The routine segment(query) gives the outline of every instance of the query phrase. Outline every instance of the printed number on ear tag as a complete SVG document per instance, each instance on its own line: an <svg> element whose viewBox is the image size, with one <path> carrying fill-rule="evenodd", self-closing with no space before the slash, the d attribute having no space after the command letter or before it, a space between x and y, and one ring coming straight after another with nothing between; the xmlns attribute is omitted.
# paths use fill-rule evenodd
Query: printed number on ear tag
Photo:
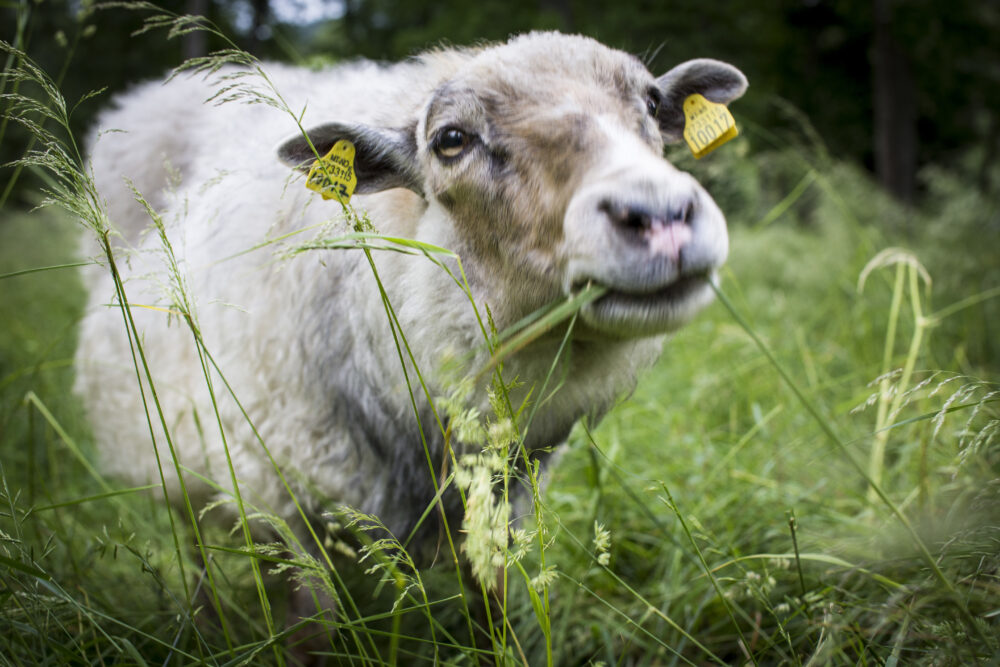
<svg viewBox="0 0 1000 667"><path fill-rule="evenodd" d="M306 182L307 188L321 194L324 200L335 198L343 204L347 204L357 185L357 177L354 169L355 147L353 143L345 139L338 140L328 153L321 158L315 161L309 171Z"/></svg>
<svg viewBox="0 0 1000 667"><path fill-rule="evenodd" d="M683 106L685 117L685 126L683 135L695 158L700 158L737 136L738 132L732 115L724 104L712 102L699 94L692 94L685 99Z"/></svg>

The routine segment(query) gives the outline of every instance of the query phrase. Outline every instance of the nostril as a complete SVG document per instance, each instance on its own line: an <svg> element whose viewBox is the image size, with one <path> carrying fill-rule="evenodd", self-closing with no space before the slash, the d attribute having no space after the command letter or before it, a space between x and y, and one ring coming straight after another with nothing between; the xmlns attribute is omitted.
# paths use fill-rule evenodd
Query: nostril
<svg viewBox="0 0 1000 667"><path fill-rule="evenodd" d="M602 212L615 224L622 224L629 213L627 208L609 200L603 200L598 204L598 209Z"/></svg>
<svg viewBox="0 0 1000 667"><path fill-rule="evenodd" d="M599 203L597 208L608 217L611 223L617 227L635 231L643 231L658 226L677 224L691 225L696 207L693 199L685 199L666 207L655 210L651 207L638 203L626 204L609 199L603 199Z"/></svg>
<svg viewBox="0 0 1000 667"><path fill-rule="evenodd" d="M669 212L669 222L678 223L690 224L694 207L692 202L689 200L678 206L671 206Z"/></svg>
<svg viewBox="0 0 1000 667"><path fill-rule="evenodd" d="M634 229L648 229L651 225L651 216L642 211L638 211L633 209L634 210L629 210L623 221L623 224L628 227Z"/></svg>
<svg viewBox="0 0 1000 667"><path fill-rule="evenodd" d="M693 221L697 212L697 197L679 197L667 205L635 201L627 203L609 197L599 201L597 207L620 236L654 258L659 256L679 265L682 249L690 244L694 237Z"/></svg>
<svg viewBox="0 0 1000 667"><path fill-rule="evenodd" d="M606 215L615 226L638 231L650 229L657 217L641 206L632 206L616 203L609 200L602 200L597 207Z"/></svg>

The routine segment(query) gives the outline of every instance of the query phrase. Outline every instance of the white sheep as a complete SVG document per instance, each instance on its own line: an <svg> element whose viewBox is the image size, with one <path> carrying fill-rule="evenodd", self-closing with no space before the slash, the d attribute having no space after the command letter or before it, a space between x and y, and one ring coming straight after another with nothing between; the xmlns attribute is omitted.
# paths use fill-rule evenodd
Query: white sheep
<svg viewBox="0 0 1000 667"><path fill-rule="evenodd" d="M351 205L368 213L376 231L452 249L460 256L481 314L487 304L499 330L590 283L609 288L607 295L584 308L557 373L561 386L531 424L525 443L530 450L559 444L582 415L601 415L660 354L664 334L681 325L711 299L710 280L728 252L724 217L705 190L662 158L663 144L681 138L683 100L693 92L724 103L742 95L747 81L734 67L712 60L692 60L655 79L636 58L583 37L534 32L491 47L435 50L403 63L385 66L362 62L316 71L270 64L264 68L291 110L305 110L302 122L320 156L341 138L355 143L358 189ZM375 514L404 538L433 499L433 482L392 333L371 268L360 250L311 251L287 257L275 250L307 240L314 225L340 234L341 207L304 188L302 174L316 157L289 114L266 104L205 104L216 89L202 78L181 76L165 84L149 82L121 96L99 122L107 130L93 143L92 168L120 236L117 261L176 455L182 465L231 489L222 432L245 499L295 523L297 514L251 424L310 512L341 503ZM160 480L150 436L152 430L171 498L180 494L147 383L141 383L154 420L148 424L133 357L108 270L90 275L91 300L80 330L76 388L88 408L104 470L134 484ZM472 372L486 361L480 324L467 298L440 267L420 256L374 251L374 263L433 398L451 389L441 369L445 358L473 354ZM206 349L241 403L232 400L215 370L211 374L221 431L190 328L170 315L170 272L158 234L143 233L151 217L135 199L126 177L161 216ZM533 343L505 361L505 377L521 381L512 397L516 405L547 375L563 331ZM444 463L443 442L427 400L411 372L419 414L436 474ZM469 403L488 413L487 378L475 387ZM186 473L189 491L213 492Z"/></svg>

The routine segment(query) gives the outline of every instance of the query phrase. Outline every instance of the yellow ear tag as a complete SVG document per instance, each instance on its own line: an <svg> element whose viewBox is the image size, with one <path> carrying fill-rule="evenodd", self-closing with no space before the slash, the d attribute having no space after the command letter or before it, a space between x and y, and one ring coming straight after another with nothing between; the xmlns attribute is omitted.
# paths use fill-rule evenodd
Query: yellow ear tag
<svg viewBox="0 0 1000 667"><path fill-rule="evenodd" d="M699 159L738 135L733 117L725 105L709 101L701 94L692 94L685 99L683 106L685 117L685 126L683 135L695 158Z"/></svg>
<svg viewBox="0 0 1000 667"><path fill-rule="evenodd" d="M324 200L335 198L343 204L347 204L357 185L357 177L354 169L355 147L353 143L345 139L338 140L326 155L314 162L309 171L306 183L307 188L321 194Z"/></svg>

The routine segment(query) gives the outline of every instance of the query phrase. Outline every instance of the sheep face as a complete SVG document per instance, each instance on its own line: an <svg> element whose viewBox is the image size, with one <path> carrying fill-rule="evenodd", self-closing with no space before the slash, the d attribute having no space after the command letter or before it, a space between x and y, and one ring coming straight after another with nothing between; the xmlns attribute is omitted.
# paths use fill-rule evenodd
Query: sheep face
<svg viewBox="0 0 1000 667"><path fill-rule="evenodd" d="M730 65L710 60L690 60L657 79L635 58L586 38L551 34L535 34L477 52L455 75L437 87L406 129L331 123L308 131L320 154L344 137L356 143L359 193L404 186L422 195L428 202L427 216L444 216L453 227L458 249L496 285L492 303L508 322L590 283L607 287L608 293L582 310L581 336L635 337L667 332L681 325L711 299L710 281L728 253L725 219L707 192L689 175L679 171L661 157L665 143L679 140L684 123L681 105L687 96L697 92L716 102L727 102L741 95L747 86L744 76ZM278 152L286 163L305 169L315 157L303 136L285 142Z"/></svg>

